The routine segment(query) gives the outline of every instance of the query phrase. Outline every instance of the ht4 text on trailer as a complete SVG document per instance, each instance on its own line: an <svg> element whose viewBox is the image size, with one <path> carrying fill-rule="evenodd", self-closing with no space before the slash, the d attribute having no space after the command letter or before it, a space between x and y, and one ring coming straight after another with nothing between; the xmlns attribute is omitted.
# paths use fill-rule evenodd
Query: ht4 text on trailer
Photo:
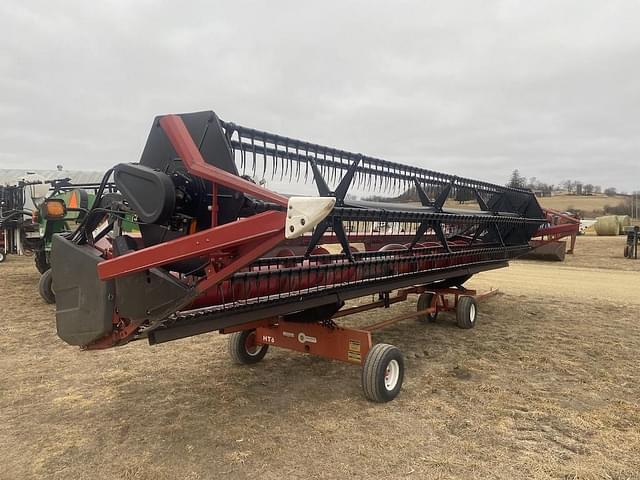
<svg viewBox="0 0 640 480"><path fill-rule="evenodd" d="M409 294L420 294L416 315L432 319L439 309L456 308L459 326L473 327L477 308L473 295L461 285L477 272L508 266L507 261L528 251L530 238L546 218L532 193L404 165L260 131L220 120L213 111L156 117L139 163L119 163L105 174L105 184L111 176L124 199L105 208L92 208L74 233L54 237L51 260L54 289L57 297L57 332L64 341L90 349L111 347L146 337L152 345L216 330L230 334L230 354L237 362L252 363L261 360L270 344L361 365L364 394L373 401L388 401L399 393L405 369L401 353L394 345L372 344L370 333L393 320L362 329L341 328L335 321L344 315L405 300ZM270 177L275 184L298 184L308 179L316 183L318 196L285 196L252 181L256 177ZM354 200L346 193L360 189L379 196L384 192L414 192L419 201L411 204ZM463 190L477 199L478 210L458 210L445 207L445 201ZM141 236L105 234L133 211ZM380 299L367 305L345 306L345 301L374 294ZM98 217L103 222L106 215L110 219L102 231L95 231Z"/></svg>

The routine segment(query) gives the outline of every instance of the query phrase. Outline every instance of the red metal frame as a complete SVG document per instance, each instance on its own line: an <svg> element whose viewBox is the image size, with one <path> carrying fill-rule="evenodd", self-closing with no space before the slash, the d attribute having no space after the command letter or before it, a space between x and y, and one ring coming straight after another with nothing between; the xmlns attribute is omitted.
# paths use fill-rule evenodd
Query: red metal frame
<svg viewBox="0 0 640 480"><path fill-rule="evenodd" d="M212 165L207 164L199 151L181 118L177 115L168 115L160 118L160 124L178 155L184 163L188 171L200 177L205 178L217 184L225 186L233 190L252 195L257 198L275 203L282 206L287 206L289 200L284 196L264 188L240 177L227 172Z"/></svg>
<svg viewBox="0 0 640 480"><path fill-rule="evenodd" d="M199 282L196 288L198 292L202 293L224 280L235 272L262 256L277 246L283 239L283 230L279 230L272 234L261 237L252 242L248 242L238 247L235 259L219 270L214 272L211 268L207 269L207 274L206 278Z"/></svg>
<svg viewBox="0 0 640 480"><path fill-rule="evenodd" d="M140 324L139 322L134 322L124 319L122 319L114 312L112 319L114 328L110 333L83 348L90 350L94 350L110 348L120 343L135 333Z"/></svg>
<svg viewBox="0 0 640 480"><path fill-rule="evenodd" d="M286 213L277 211L268 211L251 217L245 218L223 225L205 230L170 241L107 260L98 264L98 274L101 280L106 280L156 267L176 261L218 253L222 255L221 251L262 242L277 240L276 244L285 239L284 230ZM252 255L248 251L243 255L251 261L257 258L262 254Z"/></svg>
<svg viewBox="0 0 640 480"><path fill-rule="evenodd" d="M365 330L335 326L330 328L318 323L302 323L282 321L274 325L260 327L256 328L256 340L257 344L271 345L335 360L362 365L372 345L371 333Z"/></svg>
<svg viewBox="0 0 640 480"><path fill-rule="evenodd" d="M278 318L270 318L222 330L219 332L225 334L245 330L256 330L256 344L274 346L353 364L363 365L367 355L373 345L371 333L401 321L440 311L455 311L460 296L472 296L478 302L497 294L499 290L493 289L479 295L475 290L445 289L430 290L419 286L399 290L394 297L340 310L332 317L333 319L377 308L383 308L390 304L407 300L408 295L429 292L434 294L429 308L401 315L373 324L359 328L350 328L320 322L312 323L288 322ZM454 297L453 301L449 300L449 296Z"/></svg>
<svg viewBox="0 0 640 480"><path fill-rule="evenodd" d="M285 240L284 233L286 213L279 211L269 211L223 225L217 226L217 191L219 185L283 206L288 204L287 198L205 162L181 118L175 114L160 118L160 125L190 173L211 181L213 185L211 210L212 222L211 228L181 238L133 252L102 262L98 265L99 278L106 280L160 266L181 260L209 255L228 258L220 265L207 267L207 278L201 281L197 288L201 292L222 281L234 272L258 258Z"/></svg>
<svg viewBox="0 0 640 480"><path fill-rule="evenodd" d="M575 246L576 239L580 229L580 219L552 209L543 209L547 219L548 225L543 226L536 231L532 237L532 239L538 238L532 241L536 247L549 243L556 242L562 238L571 237L570 243L570 247L567 253L573 253Z"/></svg>

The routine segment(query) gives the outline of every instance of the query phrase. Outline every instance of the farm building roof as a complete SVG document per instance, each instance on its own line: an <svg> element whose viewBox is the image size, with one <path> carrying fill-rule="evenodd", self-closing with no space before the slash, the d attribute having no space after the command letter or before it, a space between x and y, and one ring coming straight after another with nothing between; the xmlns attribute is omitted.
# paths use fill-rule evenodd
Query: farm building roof
<svg viewBox="0 0 640 480"><path fill-rule="evenodd" d="M42 176L45 180L49 180L65 178L70 178L72 183L77 184L100 183L105 172L97 171L67 170L50 170L28 169L0 169L0 185L7 185L14 184L28 173L33 173Z"/></svg>

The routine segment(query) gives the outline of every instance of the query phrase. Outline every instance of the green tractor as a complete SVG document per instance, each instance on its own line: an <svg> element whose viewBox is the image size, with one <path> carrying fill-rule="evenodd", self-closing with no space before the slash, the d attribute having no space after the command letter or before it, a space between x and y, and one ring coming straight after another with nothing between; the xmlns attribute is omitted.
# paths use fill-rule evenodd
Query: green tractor
<svg viewBox="0 0 640 480"><path fill-rule="evenodd" d="M39 227L40 240L33 250L36 268L41 274L38 287L40 295L45 302L51 304L55 303L55 294L52 288L52 279L50 267L50 259L53 236L57 234L65 235L75 231L78 226L85 219L87 211L91 208L96 197L95 193L99 186L94 184L78 186L83 188L75 188L64 179L67 183L53 184L53 193L36 208L33 216ZM109 188L110 192L102 195L99 207L107 209L122 199L120 194L114 192L113 188ZM138 230L136 219L130 216L122 222L122 230L133 233ZM96 228L112 220L106 214L103 219L93 220Z"/></svg>
<svg viewBox="0 0 640 480"><path fill-rule="evenodd" d="M40 238L37 247L33 250L36 268L41 274L39 282L39 291L40 295L46 303L55 303L55 295L52 289L52 280L49 261L51 250L53 234L63 234L73 231L82 219L84 214L92 204L95 197L94 194L82 189L74 189L67 191L59 191L45 200L34 212L34 220L38 223Z"/></svg>

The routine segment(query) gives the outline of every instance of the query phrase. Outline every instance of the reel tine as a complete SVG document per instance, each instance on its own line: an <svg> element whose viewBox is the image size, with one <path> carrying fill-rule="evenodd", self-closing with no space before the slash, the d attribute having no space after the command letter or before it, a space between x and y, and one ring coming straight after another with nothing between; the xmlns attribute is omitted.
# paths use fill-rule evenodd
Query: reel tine
<svg viewBox="0 0 640 480"><path fill-rule="evenodd" d="M267 168L266 154L264 154L263 157L263 166L262 179L264 179L266 175L266 166Z"/></svg>
<svg viewBox="0 0 640 480"><path fill-rule="evenodd" d="M296 145L295 149L296 161L296 171L297 179L299 182L300 176L300 162L298 146Z"/></svg>
<svg viewBox="0 0 640 480"><path fill-rule="evenodd" d="M277 135L274 139L274 152L272 156L274 158L274 162L276 165L276 169L278 164L279 166L279 158L280 156L278 150L278 144L277 139ZM280 170L280 180L282 180L283 172L284 171ZM282 159L283 163L283 170L284 168L284 158Z"/></svg>
<svg viewBox="0 0 640 480"><path fill-rule="evenodd" d="M278 170L278 160L276 155L272 153L271 172L271 179L273 180ZM268 159L268 157L266 149L266 140L264 140L265 144L264 158L266 163Z"/></svg>
<svg viewBox="0 0 640 480"><path fill-rule="evenodd" d="M293 160L289 153L289 148L288 141L285 146L286 155L289 162L289 170L290 172L289 181L292 181L293 177L293 169L294 165L293 164Z"/></svg>
<svg viewBox="0 0 640 480"><path fill-rule="evenodd" d="M242 138L240 129L238 129L238 139L240 158L240 162L243 176L245 174L246 160L245 152L242 146Z"/></svg>
<svg viewBox="0 0 640 480"><path fill-rule="evenodd" d="M333 155L331 156L331 160L330 162L327 158L327 152L326 150L321 154L324 158L325 162L326 162L331 165L331 183L335 183L336 179L338 175L338 170L334 161L333 160Z"/></svg>
<svg viewBox="0 0 640 480"><path fill-rule="evenodd" d="M276 144L276 149L277 155L281 157L282 162L283 166L283 170L281 173L280 181L284 180L283 179L288 173L289 168L288 167L288 160L285 156L281 154L281 152L277 150L277 146Z"/></svg>
<svg viewBox="0 0 640 480"><path fill-rule="evenodd" d="M279 153L285 163L285 175L286 177L288 173L289 174L290 170L289 165L290 167L290 160L287 153L287 146L286 139L284 145L283 144L284 150L280 150Z"/></svg>
<svg viewBox="0 0 640 480"><path fill-rule="evenodd" d="M337 171L337 167L335 159L335 155L333 151L332 151L331 155L331 159L332 163L334 166L334 173ZM335 175L334 175L333 180L334 182L335 180Z"/></svg>
<svg viewBox="0 0 640 480"><path fill-rule="evenodd" d="M253 155L252 159L253 171L253 175L255 178L256 164L256 157L255 140L253 134L251 137L252 155Z"/></svg>

